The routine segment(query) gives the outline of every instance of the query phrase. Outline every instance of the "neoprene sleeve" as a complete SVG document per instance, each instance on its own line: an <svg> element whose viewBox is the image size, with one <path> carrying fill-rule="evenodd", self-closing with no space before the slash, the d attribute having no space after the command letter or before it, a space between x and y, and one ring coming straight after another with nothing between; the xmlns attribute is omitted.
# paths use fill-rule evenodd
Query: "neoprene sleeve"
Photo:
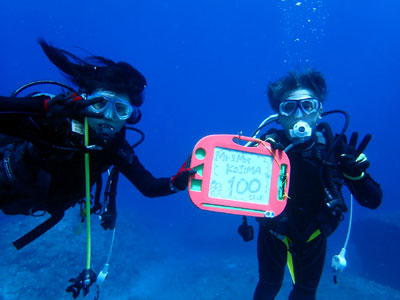
<svg viewBox="0 0 400 300"><path fill-rule="evenodd" d="M0 113L8 113L25 114L40 115L44 115L45 111L44 110L44 104L47 97L42 96L34 97L23 97L17 98L0 96Z"/></svg>
<svg viewBox="0 0 400 300"><path fill-rule="evenodd" d="M375 209L381 204L383 196L383 192L379 184L372 179L368 173L366 173L362 179L354 181L352 180L346 180L346 184L349 188L351 192L354 196L358 203L363 206L371 209Z"/></svg>

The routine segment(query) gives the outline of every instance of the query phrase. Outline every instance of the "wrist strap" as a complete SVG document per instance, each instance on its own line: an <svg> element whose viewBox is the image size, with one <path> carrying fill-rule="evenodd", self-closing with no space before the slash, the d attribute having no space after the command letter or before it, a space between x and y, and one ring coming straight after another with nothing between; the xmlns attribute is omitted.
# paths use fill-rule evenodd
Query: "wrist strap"
<svg viewBox="0 0 400 300"><path fill-rule="evenodd" d="M362 179L364 177L365 173L363 171L360 176L356 177L353 177L348 175L344 173L343 174L344 177L350 180L356 181Z"/></svg>

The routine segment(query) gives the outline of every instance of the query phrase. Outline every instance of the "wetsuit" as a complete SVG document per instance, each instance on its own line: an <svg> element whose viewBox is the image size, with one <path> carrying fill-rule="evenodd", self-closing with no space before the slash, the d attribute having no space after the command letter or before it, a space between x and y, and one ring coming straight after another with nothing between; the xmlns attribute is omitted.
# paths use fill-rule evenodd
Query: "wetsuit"
<svg viewBox="0 0 400 300"><path fill-rule="evenodd" d="M0 209L7 214L23 214L28 215L37 211L46 211L53 215L63 215L64 211L75 204L85 196L85 179L83 147L83 135L72 130L74 121L68 118L49 118L45 117L44 107L45 97L19 98L0 97ZM101 150L93 150L90 154L90 170L91 186L109 167L114 166L144 195L148 197L157 197L175 193L170 189L170 178L156 178L148 171L143 166L125 139L125 130L123 129L110 141L105 141L102 137L96 136L96 132L90 130L90 144L101 146Z"/></svg>
<svg viewBox="0 0 400 300"><path fill-rule="evenodd" d="M289 266L294 284L289 299L295 300L315 299L316 292L324 265L327 243L327 238L337 227L341 218L341 214L335 213L326 205L326 196L320 173L323 154L327 152L327 146L319 142L315 136L310 142L293 147L287 154L291 163L290 185L287 206L282 214L274 219L258 218L260 226L257 248L259 267L259 281L254 294L254 300L264 300L275 299L281 287L286 264ZM367 174L360 180L352 182L343 178L338 170L334 168L330 168L333 183L339 193L343 184L349 187L357 201L362 205L373 209L378 207L382 198L382 191L377 183ZM291 144L282 131L274 131L274 139L284 146ZM337 151L333 151L333 157L341 154Z"/></svg>

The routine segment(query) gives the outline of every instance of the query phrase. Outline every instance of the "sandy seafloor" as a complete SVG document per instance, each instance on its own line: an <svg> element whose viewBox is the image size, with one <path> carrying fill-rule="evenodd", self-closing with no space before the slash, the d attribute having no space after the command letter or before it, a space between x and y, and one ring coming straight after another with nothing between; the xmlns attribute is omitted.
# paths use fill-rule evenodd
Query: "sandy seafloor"
<svg viewBox="0 0 400 300"><path fill-rule="evenodd" d="M175 239L149 228L143 228L139 221L135 223L131 217L122 212L119 216L116 242L111 261L109 275L101 290L100 299L127 300L185 300L189 299L208 300L252 299L253 291L257 281L257 265L254 240L248 248L248 256L245 252L223 247L223 245L204 245L204 247L189 247L183 240ZM40 220L28 217L4 217L0 218L1 250L0 270L3 277L0 283L0 300L72 299L72 296L64 291L70 278L77 275L85 267L85 235L76 236L74 230L77 224L77 209L71 209L60 223L45 235L22 250L16 251L10 243L34 226ZM339 283L334 286L331 273L327 266L318 290L317 299L325 300L332 299L400 299L400 291L373 281L367 280L347 270L339 276ZM98 221L93 218L93 246L92 265L97 273L102 267L108 252L111 235L98 226ZM277 299L287 299L291 286L291 278L287 275L282 289ZM85 299L94 299L97 290L93 285Z"/></svg>

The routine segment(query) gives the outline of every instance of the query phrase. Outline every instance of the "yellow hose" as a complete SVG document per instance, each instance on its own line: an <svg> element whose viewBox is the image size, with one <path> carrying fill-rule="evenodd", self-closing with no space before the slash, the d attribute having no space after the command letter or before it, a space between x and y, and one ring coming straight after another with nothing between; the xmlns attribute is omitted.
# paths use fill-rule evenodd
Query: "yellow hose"
<svg viewBox="0 0 400 300"><path fill-rule="evenodd" d="M85 173L86 195L86 201L85 208L86 220L87 242L87 250L86 269L90 270L91 264L91 232L90 211L91 207L90 196L90 178L89 157L89 153L85 153ZM87 119L85 116L84 127L84 144L86 148L89 144L89 128Z"/></svg>

